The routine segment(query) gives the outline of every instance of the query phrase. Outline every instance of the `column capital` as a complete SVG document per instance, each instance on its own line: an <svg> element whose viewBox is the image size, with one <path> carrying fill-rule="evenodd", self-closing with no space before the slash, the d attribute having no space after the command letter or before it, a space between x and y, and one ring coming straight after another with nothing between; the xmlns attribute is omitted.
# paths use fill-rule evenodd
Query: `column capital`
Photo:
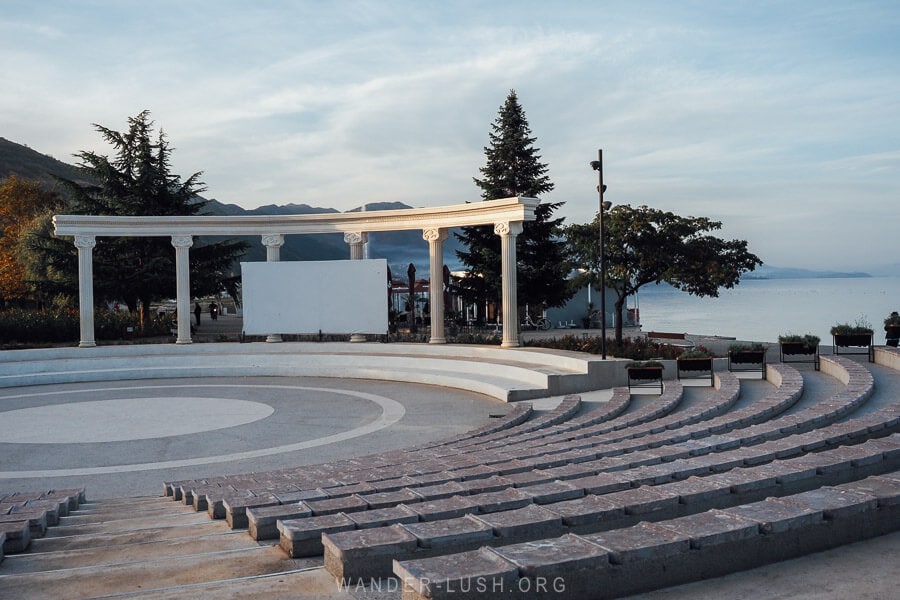
<svg viewBox="0 0 900 600"><path fill-rule="evenodd" d="M193 236L189 235L172 235L171 238L171 244L176 248L190 248L193 244Z"/></svg>
<svg viewBox="0 0 900 600"><path fill-rule="evenodd" d="M76 247L81 248L94 248L96 245L96 237L93 235L86 235L80 234L75 236L74 243Z"/></svg>
<svg viewBox="0 0 900 600"><path fill-rule="evenodd" d="M443 241L448 238L448 233L447 229L441 228L427 228L423 230L423 239L428 242Z"/></svg>
<svg viewBox="0 0 900 600"><path fill-rule="evenodd" d="M261 241L264 246L269 247L275 247L277 248L283 246L284 242L284 234L266 234L261 236Z"/></svg>
<svg viewBox="0 0 900 600"><path fill-rule="evenodd" d="M521 234L523 230L523 223L520 221L509 221L505 222L498 222L494 224L494 233L502 236L507 235L511 235L515 236Z"/></svg>
<svg viewBox="0 0 900 600"><path fill-rule="evenodd" d="M344 232L344 242L348 244L361 244L367 242L368 234L367 232Z"/></svg>

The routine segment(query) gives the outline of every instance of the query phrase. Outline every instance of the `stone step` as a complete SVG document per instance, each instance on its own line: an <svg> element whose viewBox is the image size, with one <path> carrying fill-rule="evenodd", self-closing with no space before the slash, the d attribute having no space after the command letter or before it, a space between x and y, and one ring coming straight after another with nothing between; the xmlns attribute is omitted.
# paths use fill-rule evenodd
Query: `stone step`
<svg viewBox="0 0 900 600"><path fill-rule="evenodd" d="M163 540L176 540L182 538L191 539L202 536L230 532L230 530L224 523L211 521L203 515L203 520L197 523L170 527L152 527L114 533L108 533L102 530L84 534L47 537L32 541L32 551L37 552L53 552L77 550L114 545L124 545L143 542L145 543Z"/></svg>
<svg viewBox="0 0 900 600"><path fill-rule="evenodd" d="M140 535L127 542L121 539L113 541L107 536L103 536L102 543L86 546L49 551L40 544L33 544L32 552L9 556L1 569L3 575L45 572L57 569L69 569L140 561L172 556L243 549L252 547L247 541L247 535L242 532L221 531L199 535L147 540ZM168 533L182 535L177 529Z"/></svg>
<svg viewBox="0 0 900 600"><path fill-rule="evenodd" d="M350 594L358 588L342 586L320 566L288 572L216 582L183 585L149 591L107 596L110 600L121 597L131 600L182 600L188 597L192 600L353 600L356 596ZM383 596L370 596L388 598L399 597L399 580L391 579L375 583L381 586L380 590L370 587L368 591L375 590L386 594ZM392 592L396 595L387 595Z"/></svg>
<svg viewBox="0 0 900 600"><path fill-rule="evenodd" d="M196 553L197 547L183 548L179 543L180 551L189 550L190 554L176 553L174 547L168 548L175 554L143 558L119 557L120 562L29 573L0 574L0 588L2 597L23 600L54 598L88 598L153 590L292 571L296 570L300 563L288 558L278 547L258 545L245 535L237 535L235 540L243 537L246 545L242 548Z"/></svg>

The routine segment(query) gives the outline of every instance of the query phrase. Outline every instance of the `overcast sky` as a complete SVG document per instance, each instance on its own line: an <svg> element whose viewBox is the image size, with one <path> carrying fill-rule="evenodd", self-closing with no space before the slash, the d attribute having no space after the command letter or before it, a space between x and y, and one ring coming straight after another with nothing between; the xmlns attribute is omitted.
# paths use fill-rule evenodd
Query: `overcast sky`
<svg viewBox="0 0 900 600"><path fill-rule="evenodd" d="M399 201L416 207L479 201L481 192L471 181L482 165L490 127L510 89L516 90L556 189L543 200L561 202L567 222L588 222L597 211L596 176L588 164L603 147L608 200L723 221L722 237L748 239L752 251L774 266L851 269L897 262L900 211L900 2L859 0L559 2L539 1L260 1L0 0L0 135L70 163L80 149L109 153L91 123L124 130L128 117L148 108L175 148L173 168L183 177L202 170L208 197L247 208L292 202L348 210L366 202Z"/></svg>

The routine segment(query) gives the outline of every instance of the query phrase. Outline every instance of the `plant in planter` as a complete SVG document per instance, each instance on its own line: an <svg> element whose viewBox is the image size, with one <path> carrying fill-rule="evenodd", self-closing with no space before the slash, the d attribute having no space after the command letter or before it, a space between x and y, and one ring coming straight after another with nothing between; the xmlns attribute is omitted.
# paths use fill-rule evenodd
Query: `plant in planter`
<svg viewBox="0 0 900 600"><path fill-rule="evenodd" d="M894 347L898 347L898 340L900 340L900 313L893 311L884 321L884 326L886 341L886 345Z"/></svg>
<svg viewBox="0 0 900 600"><path fill-rule="evenodd" d="M801 335L795 334L779 335L779 340L782 362L789 362L784 359L785 355L811 355L813 358L809 360L799 360L791 362L813 362L817 371L819 367L818 353L820 337L810 334Z"/></svg>
<svg viewBox="0 0 900 600"><path fill-rule="evenodd" d="M866 347L866 353L870 355L870 361L872 358L872 343L874 332L871 323L863 316L857 319L854 324L842 323L834 325L830 331L833 337L833 350L834 354L840 354L839 348L846 347Z"/></svg>
<svg viewBox="0 0 900 600"><path fill-rule="evenodd" d="M663 388L662 379L662 372L664 367L661 362L653 360L647 361L633 361L626 364L625 366L628 376L628 387L632 388L632 381L649 381L654 382L658 381L661 392ZM649 384L637 384L640 385L652 385L655 387L655 383Z"/></svg>
<svg viewBox="0 0 900 600"><path fill-rule="evenodd" d="M728 354L728 366L729 370L744 370L751 371L760 370L765 378L765 369L767 346L761 343L752 343L750 344L733 344L729 347ZM735 368L734 365L749 365Z"/></svg>
<svg viewBox="0 0 900 600"><path fill-rule="evenodd" d="M682 352L676 360L678 370L677 375L680 379L682 372L701 371L710 373L710 381L713 382L713 362L714 354L707 348L703 346L698 346L696 348Z"/></svg>
<svg viewBox="0 0 900 600"><path fill-rule="evenodd" d="M784 354L812 354L816 352L821 341L819 337L811 334L800 335L796 334L781 335L778 339Z"/></svg>

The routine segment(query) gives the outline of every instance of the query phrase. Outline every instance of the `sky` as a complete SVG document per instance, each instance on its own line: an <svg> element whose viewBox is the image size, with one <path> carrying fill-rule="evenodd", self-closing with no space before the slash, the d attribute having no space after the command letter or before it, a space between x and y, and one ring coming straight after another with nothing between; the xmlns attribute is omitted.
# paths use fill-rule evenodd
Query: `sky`
<svg viewBox="0 0 900 600"><path fill-rule="evenodd" d="M747 239L750 250L772 266L851 270L897 262L900 185L900 2L856 0L726 1L548 1L204 0L0 0L0 136L73 164L78 151L110 152L92 124L125 131L128 118L147 108L174 148L173 171L184 178L201 170L207 197L246 208L293 203L348 210L370 202L398 201L416 207L458 204L481 199L472 177L479 177L491 126L511 89L516 91L555 189L541 200L566 203L557 212L569 223L590 222L597 210L596 174L588 165L603 148L606 200L722 221L719 237Z"/></svg>

